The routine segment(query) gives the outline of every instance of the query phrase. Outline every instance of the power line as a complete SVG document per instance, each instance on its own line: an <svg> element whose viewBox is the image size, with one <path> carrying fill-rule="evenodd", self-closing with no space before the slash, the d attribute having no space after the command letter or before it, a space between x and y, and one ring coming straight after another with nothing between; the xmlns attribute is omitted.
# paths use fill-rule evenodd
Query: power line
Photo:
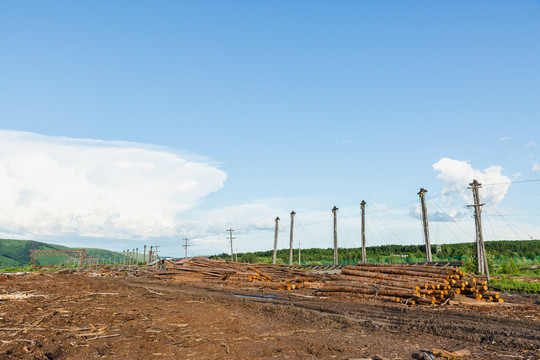
<svg viewBox="0 0 540 360"><path fill-rule="evenodd" d="M468 238L470 235L464 228L460 226L458 222L451 218L451 216L447 213L439 206L437 202L432 199L428 196L428 200L430 200L432 204L436 206L439 210L442 213L450 218L455 225L465 233ZM456 234L455 234L447 223L448 222L443 222L445 225L454 236L457 239L455 240L459 240L459 239Z"/></svg>
<svg viewBox="0 0 540 360"><path fill-rule="evenodd" d="M342 226L340 227L340 231L341 233L341 228L343 228L343 230L346 234L350 242L351 247L355 248L354 243L354 242L347 229L344 225L342 221ZM352 228L352 226L340 212L339 214L340 218L347 222L347 224L349 224Z"/></svg>
<svg viewBox="0 0 540 360"><path fill-rule="evenodd" d="M497 208L490 199L487 199L487 200L493 208L501 218L507 225L512 232L521 240L523 240L523 238L515 231L517 230L521 231L524 234L531 239L533 239L533 237L529 235L529 234L508 221L505 216L504 216L499 212Z"/></svg>
<svg viewBox="0 0 540 360"><path fill-rule="evenodd" d="M498 240L494 230L492 224L490 220L490 215L489 217L487 211L484 215L487 220L490 227L492 233L495 240Z"/></svg>
<svg viewBox="0 0 540 360"><path fill-rule="evenodd" d="M487 184L483 184L483 186L501 185L511 184L520 183L537 182L539 182L540 180L540 179L532 179L528 180L516 180L507 182L495 183Z"/></svg>
<svg viewBox="0 0 540 360"><path fill-rule="evenodd" d="M399 240L401 243L401 239L392 231L379 219L375 213L370 210L370 208L367 208L367 210L376 220L377 221L389 232L392 234L395 240ZM381 237L382 237L384 242L387 243L384 239L384 238L381 233ZM415 201L414 201L415 203L417 202Z"/></svg>

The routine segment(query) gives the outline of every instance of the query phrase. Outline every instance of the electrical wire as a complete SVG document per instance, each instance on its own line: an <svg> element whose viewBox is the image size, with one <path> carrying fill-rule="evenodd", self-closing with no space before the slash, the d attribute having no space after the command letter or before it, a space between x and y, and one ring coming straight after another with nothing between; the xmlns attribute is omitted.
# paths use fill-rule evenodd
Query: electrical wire
<svg viewBox="0 0 540 360"><path fill-rule="evenodd" d="M487 221L490 227L491 231L493 235L493 238L496 240L498 240L492 225L490 218L490 215L489 217L486 211L484 214L485 215L484 217Z"/></svg>
<svg viewBox="0 0 540 360"><path fill-rule="evenodd" d="M436 206L439 210L442 213L450 218L455 225L460 229L461 229L466 236L468 237L472 236L466 230L459 225L459 223L452 219L449 214L444 211L438 204L437 202L432 199L431 199L428 194L428 200L432 201L430 203ZM453 231L447 223L448 222L443 222L448 229L452 234L456 240L460 240L459 238Z"/></svg>
<svg viewBox="0 0 540 360"><path fill-rule="evenodd" d="M516 230L520 231L524 234L531 239L534 238L531 236L526 232L519 228L515 225L510 223L506 218L506 217L501 214L491 200L488 198L487 200L493 208L501 218L507 225L512 232L521 240L523 240L523 238L518 234Z"/></svg>
<svg viewBox="0 0 540 360"><path fill-rule="evenodd" d="M370 210L370 208L365 208L367 209L369 214L373 216L384 228L393 235L395 240L399 240L401 243L401 239L393 232L379 219L375 213ZM381 233L381 237L383 238L384 241L384 238ZM386 241L385 242L386 244Z"/></svg>
<svg viewBox="0 0 540 360"><path fill-rule="evenodd" d="M540 181L540 179L532 179L528 180L517 180L506 182L496 183L486 184L482 184L482 186L486 186L501 185L512 184L519 183L538 182Z"/></svg>

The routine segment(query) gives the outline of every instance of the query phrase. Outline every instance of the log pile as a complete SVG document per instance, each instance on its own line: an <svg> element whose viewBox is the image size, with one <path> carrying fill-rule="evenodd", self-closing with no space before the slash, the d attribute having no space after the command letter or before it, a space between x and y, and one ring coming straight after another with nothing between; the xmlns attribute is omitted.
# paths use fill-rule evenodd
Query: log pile
<svg viewBox="0 0 540 360"><path fill-rule="evenodd" d="M212 260L204 258L195 258L183 265L155 273L154 277L161 279L168 279L182 282L203 280L206 281L225 282L229 284L285 290L291 290L305 288L321 288L324 277L313 272L296 269L287 265L233 263L220 260Z"/></svg>
<svg viewBox="0 0 540 360"><path fill-rule="evenodd" d="M355 266L347 266L342 269L341 274L335 275L317 292L317 296L327 296L373 298L399 302L412 305L417 304L430 304L445 303L459 295L479 300L491 302L503 302L499 293L488 291L488 287L485 281L481 281L464 273L457 268L419 265L414 266L398 264L389 265L365 263L360 263Z"/></svg>

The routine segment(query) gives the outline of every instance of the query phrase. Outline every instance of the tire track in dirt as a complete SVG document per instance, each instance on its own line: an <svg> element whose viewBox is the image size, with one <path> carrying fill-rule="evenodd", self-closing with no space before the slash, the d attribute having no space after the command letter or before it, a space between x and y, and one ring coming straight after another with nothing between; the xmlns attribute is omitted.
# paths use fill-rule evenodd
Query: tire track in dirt
<svg viewBox="0 0 540 360"><path fill-rule="evenodd" d="M474 309L465 309L405 307L398 305L385 304L367 300L360 302L353 303L317 298L297 298L285 293L279 293L280 300L253 298L246 297L240 298L230 296L236 294L253 295L253 293L244 293L235 289L212 289L150 283L154 289L166 289L172 291L188 291L205 296L211 296L215 299L223 302L234 303L242 302L243 306L256 306L270 312L290 313L300 317L307 311L311 313L310 317L317 317L350 326L357 326L373 330L382 330L398 333L407 333L428 334L482 345L497 346L503 349L508 348L534 350L540 349L540 333L538 322L526 319L515 319L474 312Z"/></svg>

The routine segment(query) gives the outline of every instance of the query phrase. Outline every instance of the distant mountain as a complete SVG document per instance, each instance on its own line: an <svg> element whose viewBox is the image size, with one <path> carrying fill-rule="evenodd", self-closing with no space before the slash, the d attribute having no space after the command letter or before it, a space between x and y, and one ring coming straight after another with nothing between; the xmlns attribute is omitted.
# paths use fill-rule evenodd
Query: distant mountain
<svg viewBox="0 0 540 360"><path fill-rule="evenodd" d="M76 248L72 248L60 245L52 244L29 240L22 240L0 239L0 269L5 268L28 265L31 260L30 254L30 250L45 250L62 251L77 250ZM86 248L89 257L99 257L97 258L113 261L116 253L116 261L119 262L121 258L122 254L107 250L91 248ZM60 256L62 257L42 257L38 258L38 263L42 265L61 264L67 262L67 257Z"/></svg>

